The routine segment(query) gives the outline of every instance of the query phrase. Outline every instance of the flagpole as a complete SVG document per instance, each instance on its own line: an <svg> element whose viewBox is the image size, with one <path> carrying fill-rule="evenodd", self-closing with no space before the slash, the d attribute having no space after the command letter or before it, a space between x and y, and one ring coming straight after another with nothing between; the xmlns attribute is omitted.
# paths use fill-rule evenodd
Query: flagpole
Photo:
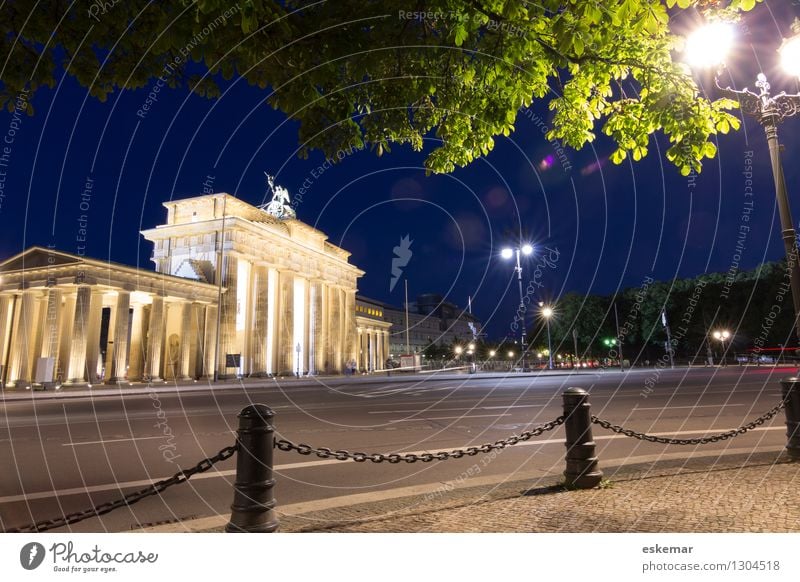
<svg viewBox="0 0 800 582"><path fill-rule="evenodd" d="M407 279L404 279L405 293L405 308L406 330L406 354L410 354L409 325L409 319L408 296L408 288Z"/></svg>

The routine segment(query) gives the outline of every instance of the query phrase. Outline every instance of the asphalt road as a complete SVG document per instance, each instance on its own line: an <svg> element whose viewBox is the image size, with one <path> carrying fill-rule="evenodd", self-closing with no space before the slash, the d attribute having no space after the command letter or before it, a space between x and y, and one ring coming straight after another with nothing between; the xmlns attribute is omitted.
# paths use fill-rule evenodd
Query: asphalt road
<svg viewBox="0 0 800 582"><path fill-rule="evenodd" d="M423 452L490 443L560 415L562 391L572 385L591 391L592 413L638 431L694 437L738 427L773 407L780 398L779 379L795 371L787 369L730 367L726 368L587 372L569 376L486 378L476 374L447 380L398 378L340 379L316 385L277 384L182 392L48 399L36 398L0 403L0 526L5 529L79 510L167 477L234 442L237 412L249 403L264 403L275 409L278 437L312 445L368 452ZM276 450L277 500L280 505L359 493L374 493L415 485L533 472L550 482L563 471L563 428L498 453L441 462L387 464L343 462ZM229 513L235 460L229 459L203 475L133 505L71 526L72 531L127 531L141 526ZM619 464L676 453L708 452L712 455L755 448L780 450L786 439L783 413L746 436L702 446L668 446L638 441L595 428L600 463Z"/></svg>

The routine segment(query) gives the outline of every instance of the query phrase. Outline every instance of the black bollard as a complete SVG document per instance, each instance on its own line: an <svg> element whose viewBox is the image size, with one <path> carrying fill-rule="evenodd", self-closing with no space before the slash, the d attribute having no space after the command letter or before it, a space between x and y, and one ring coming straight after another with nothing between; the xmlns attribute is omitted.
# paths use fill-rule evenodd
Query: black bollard
<svg viewBox="0 0 800 582"><path fill-rule="evenodd" d="M273 495L274 480L273 475L273 455L274 429L272 425L273 411L265 405L257 404L244 408L238 416L239 424L237 435L238 450L234 497L230 521L225 528L225 532L262 533L270 533L277 530L279 523L274 513L275 501Z"/></svg>
<svg viewBox="0 0 800 582"><path fill-rule="evenodd" d="M782 397L785 403L785 412L787 431L787 440L786 449L791 459L796 460L800 460L800 378L796 377L785 378L781 381L782 391Z"/></svg>
<svg viewBox="0 0 800 582"><path fill-rule="evenodd" d="M567 486L582 489L589 489L598 485L603 478L603 474L599 467L598 459L595 454L595 445L592 435L590 405L588 401L588 393L581 388L570 387L563 394L563 408L565 420L566 444L566 468L564 475Z"/></svg>

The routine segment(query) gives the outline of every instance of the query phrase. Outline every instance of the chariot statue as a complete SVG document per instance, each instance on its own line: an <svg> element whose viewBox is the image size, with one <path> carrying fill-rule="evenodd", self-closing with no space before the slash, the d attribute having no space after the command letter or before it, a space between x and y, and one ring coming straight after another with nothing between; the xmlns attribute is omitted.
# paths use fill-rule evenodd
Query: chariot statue
<svg viewBox="0 0 800 582"><path fill-rule="evenodd" d="M271 201L263 205L259 206L259 208L274 217L280 219L296 218L296 214L290 203L290 198L287 189L279 185L275 184L274 176L265 173L269 190L272 195Z"/></svg>

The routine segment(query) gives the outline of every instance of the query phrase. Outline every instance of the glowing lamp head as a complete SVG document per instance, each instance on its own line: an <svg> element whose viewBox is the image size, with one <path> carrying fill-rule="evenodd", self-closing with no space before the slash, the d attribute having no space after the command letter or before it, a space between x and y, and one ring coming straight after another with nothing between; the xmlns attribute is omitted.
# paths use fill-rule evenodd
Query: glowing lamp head
<svg viewBox="0 0 800 582"><path fill-rule="evenodd" d="M501 257L504 259L509 259L513 257L514 251L510 248L506 247L501 250Z"/></svg>
<svg viewBox="0 0 800 582"><path fill-rule="evenodd" d="M710 68L724 64L726 58L732 47L735 35L734 26L728 22L718 21L709 23L693 32L686 40L684 52L689 65L696 68Z"/></svg>
<svg viewBox="0 0 800 582"><path fill-rule="evenodd" d="M509 351L508 353L508 357L510 358L514 356L514 352L513 351Z"/></svg>
<svg viewBox="0 0 800 582"><path fill-rule="evenodd" d="M533 252L533 246L529 244L526 244L522 246L521 250L524 255L531 255Z"/></svg>
<svg viewBox="0 0 800 582"><path fill-rule="evenodd" d="M459 355L463 352L463 348L460 346L456 346L454 350L455 352L455 354Z"/></svg>
<svg viewBox="0 0 800 582"><path fill-rule="evenodd" d="M546 318L550 318L553 314L553 309L550 307L543 307L541 311L542 316Z"/></svg>
<svg viewBox="0 0 800 582"><path fill-rule="evenodd" d="M491 350L489 353L490 358L491 357L494 357L496 354L495 350Z"/></svg>
<svg viewBox="0 0 800 582"><path fill-rule="evenodd" d="M785 72L796 77L800 77L800 20L796 17L791 28L795 34L789 38L784 40L779 50L781 58L781 65Z"/></svg>

